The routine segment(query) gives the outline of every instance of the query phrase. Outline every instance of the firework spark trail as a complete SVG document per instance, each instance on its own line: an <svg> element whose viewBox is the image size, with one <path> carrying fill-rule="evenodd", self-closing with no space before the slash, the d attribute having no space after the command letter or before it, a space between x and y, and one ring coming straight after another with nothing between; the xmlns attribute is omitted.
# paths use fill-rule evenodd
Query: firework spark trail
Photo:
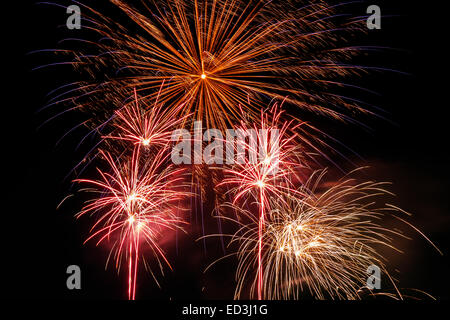
<svg viewBox="0 0 450 320"><path fill-rule="evenodd" d="M282 98L302 109L340 119L348 119L345 110L368 112L352 100L334 93L332 88L348 87L341 80L349 76L364 72L364 68L347 63L364 48L350 47L347 40L349 34L362 32L357 19L346 23L334 19L336 7L319 0L299 7L297 2L285 1L281 4L263 0L240 1L230 0L173 1L168 3L161 1L144 1L143 6L134 8L125 1L111 0L114 5L126 14L137 28L132 30L92 8L83 5L83 27L91 38L80 40L82 45L70 50L70 43L76 44L76 39L67 39L61 42L69 49L58 49L57 53L69 58L69 63L82 73L83 82L67 84L56 91L48 106L76 102L75 109L98 115L85 123L96 132L110 128L104 123L124 119L121 130L128 131L121 139L129 139L136 143L147 144L150 133L139 112L135 112L133 106L117 112L117 107L106 109L105 105L119 106L132 94L131 90L137 90L144 100L159 100L172 115L181 117L184 123L191 112L208 127L226 128L228 124L232 126L241 115L240 105L251 118L257 118L259 109L267 99ZM319 138L304 143L315 148ZM313 128L314 133L323 134ZM103 137L109 137L102 132Z"/></svg>
<svg viewBox="0 0 450 320"><path fill-rule="evenodd" d="M113 132L103 137L105 139L110 139L127 141L131 142L135 145L139 144L145 147L156 147L166 149L171 142L171 136L174 129L178 128L192 114L188 114L183 117L176 117L180 110L184 108L185 103L181 103L174 108L170 109L164 108L164 105L158 101L160 93L164 86L163 82L156 98L153 107L144 105L140 107L138 96L135 89L134 96L135 102L126 104L125 106L116 112L116 116L113 123Z"/></svg>
<svg viewBox="0 0 450 320"><path fill-rule="evenodd" d="M266 208L270 209L270 196L280 198L283 193L297 193L293 188L293 180L300 180L296 172L300 167L304 167L301 163L302 154L296 142L296 130L302 124L294 124L294 120L284 122L281 118L283 113L276 102L267 112L262 111L258 122L250 125L243 120L237 130L242 133L250 133L249 140L238 138L235 147L237 158L236 164L229 169L224 169L225 178L216 187L229 186L233 199L233 204L240 203L242 207L250 198L258 202L258 272L257 291L258 299L262 300L263 282L263 265L262 261L263 241L263 235L265 222ZM255 160L251 155L257 155ZM302 196L301 191L297 196ZM241 198L245 198L242 203ZM248 151L248 157L245 156Z"/></svg>
<svg viewBox="0 0 450 320"><path fill-rule="evenodd" d="M365 48L350 46L347 40L350 34L364 33L363 20L339 21L335 12L340 5L334 6L319 0L298 7L300 2L284 1L280 4L264 0L242 0L144 1L141 8L134 8L125 1L111 0L114 5L122 10L138 28L133 32L92 8L83 5L84 28L92 32L95 39L82 40L83 46L73 49L59 49L73 59L67 62L87 75L86 80L59 94L52 104L75 101L86 111L99 109L104 110L105 99L115 100L109 104L117 105L136 88L143 97L154 99L156 90L164 82L171 84L159 92L161 100L169 109L187 101L180 115L194 112L197 120L204 121L208 128L225 128L240 117L238 105L245 107L248 114L257 117L259 108L268 102L263 99L284 99L302 109L344 120L351 120L345 112L370 112L350 99L332 92L334 88L353 87L340 81L349 76L364 73L365 67L346 63ZM104 81L96 76L100 70L104 71ZM92 122L103 121L99 117Z"/></svg>
<svg viewBox="0 0 450 320"><path fill-rule="evenodd" d="M244 113L249 119L241 121L238 130L256 129L256 140L262 149L254 150L260 157L256 163L248 160L224 170L225 178L217 187L231 187L232 205L243 216L252 218L258 231L253 233L252 224L243 227L244 235L234 237L243 244L240 256L238 297L251 264L247 264L256 252L257 275L256 288L258 299L297 296L296 282L305 283L311 293L319 298L330 296L356 298L357 266L379 258L369 244L390 245L389 231L371 223L367 226L357 220L362 217L374 218L378 215L355 201L372 196L378 185L362 184L352 189L344 183L341 189L333 187L323 195L317 196L306 186L302 186L301 171L307 171L305 150L299 150L298 141L318 151L315 141L325 145L317 136L308 141L302 134L307 124L297 120L282 121L277 105L267 115L258 111L271 99L282 99L307 111L341 120L352 121L355 113L372 113L358 101L333 90L358 87L341 81L348 76L364 73L368 69L348 62L365 48L348 46L347 36L363 32L360 17L342 22L335 10L339 5L330 5L320 0L313 1L298 8L300 2L287 0L279 4L264 0L183 0L167 2L156 0L142 1L143 11L120 0L109 1L125 13L137 29L133 31L83 4L83 26L100 40L82 40L83 48L56 50L73 60L52 64L70 64L87 75L85 81L68 84L54 91L47 107L69 102L76 104L54 116L50 120L73 110L81 110L94 117L71 130L85 125L92 129L89 135L98 134L104 139L108 152L98 151L110 168L110 172L99 170L100 180L80 179L76 181L92 184L99 196L84 206L78 217L88 214L99 215L88 240L99 236L98 244L106 239L115 238L113 249L117 269L125 259L128 272L128 298L135 299L138 266L143 244L149 244L162 269L161 258L171 267L156 240L164 228L179 229L182 221L174 212L174 203L183 200L189 194L174 187L185 179L177 176L185 172L167 164L166 149L170 142L170 129L186 125L191 114L209 128L225 129L229 125L234 126ZM317 228L331 228L325 245L321 234L317 235L302 229L305 218ZM339 266L347 263L344 283L332 278ZM315 208L338 215L341 211L347 213L337 221L332 217L323 218ZM368 249L359 259L349 246L353 240L353 250L361 242L367 243L358 250ZM259 207L257 217L242 209L254 203ZM258 129L279 129L279 136L267 136ZM286 220L296 225L297 233L284 230ZM363 192L362 197L346 203L341 197L351 196ZM333 250L339 251L339 261L331 260ZM241 147L250 151L255 146L244 142ZM286 265L284 270L271 273L275 266ZM153 157L152 161L144 161L141 152ZM138 91L144 102L144 108L138 104ZM118 109L132 95L135 100ZM331 263L327 266L318 271L320 263ZM203 171L197 165L192 172ZM279 286L280 278L287 286ZM346 225L340 229L337 225L341 222ZM147 101L155 101L151 108Z"/></svg>
<svg viewBox="0 0 450 320"><path fill-rule="evenodd" d="M100 141L85 154L82 161L77 164L66 177L80 168L79 175L100 155L98 151L101 148L107 149L112 153L118 156L127 155L129 150L133 150L135 146L142 145L146 153L153 153L168 148L171 141L171 133L176 129L193 114L188 114L183 117L175 117L179 110L183 108L184 104L183 102L171 109L165 108L163 104L159 102L159 94L165 84L162 83L153 103L143 103L138 96L136 90L134 90L133 101L125 103L122 107L118 108L110 118L100 126L95 128L81 140L78 146L78 148L91 133L105 132ZM77 126L85 125L87 120ZM72 129L63 136L67 135Z"/></svg>
<svg viewBox="0 0 450 320"><path fill-rule="evenodd" d="M77 215L77 218L86 215L96 216L96 220L91 229L91 234L85 242L98 237L97 245L104 241L113 238L113 248L116 268L120 270L121 260L125 259L128 263L128 295L130 300L135 298L138 263L142 244L146 244L153 252L162 271L161 259L171 268L162 249L158 244L158 239L165 230L181 228L184 221L175 214L176 204L185 199L189 194L182 189L184 178L185 169L175 168L167 161L167 155L164 151L159 153L152 159L141 159L140 154L140 147L136 147L131 158L127 163L117 163L109 153L100 150L101 154L106 161L111 171L110 173L97 169L101 178L97 180L81 179L75 181L93 186L89 191L94 192L99 195L89 201Z"/></svg>
<svg viewBox="0 0 450 320"><path fill-rule="evenodd" d="M298 299L300 294L308 293L317 299L360 299L366 294L367 267L376 264L390 280L396 293L374 293L369 290L369 294L384 295L397 299L404 298L387 269L381 249L385 247L401 253L394 245L395 238L407 238L403 232L384 226L385 219L392 216L406 222L395 215L405 213L397 207L384 203L384 197L392 194L386 190L387 183L379 183L370 181L358 183L355 179L347 177L337 182L331 187L322 187L322 181L326 170L312 174L311 179L299 188L304 197L300 198L296 195L285 193L279 198L271 198L267 217L264 221L263 236L265 240L262 258L265 266L263 277L263 291L262 296L266 299ZM246 281L250 276L253 266L259 264L260 228L261 220L256 218L252 212L232 203L224 204L240 212L240 216L248 218L243 222L233 218L221 217L238 223L241 227L232 237L230 243L238 243L239 247L238 255L239 261L236 277L238 282L234 298L240 298ZM252 288L259 283L259 279L253 282ZM428 238L424 238L436 248Z"/></svg>
<svg viewBox="0 0 450 320"><path fill-rule="evenodd" d="M164 107L163 103L159 103L159 94L165 85L163 81L153 103L143 103L139 97L136 90L134 90L133 101L124 103L108 120L92 130L79 142L78 148L89 135L95 133L105 132L101 139L85 154L83 158L71 171L66 178L80 168L79 175L101 154L97 151L101 148L108 149L110 153L114 154L118 157L125 155L136 146L143 146L145 152L151 154L168 148L171 141L172 132L184 123L193 114L187 114L181 118L175 115L183 108L185 103L181 103L177 106L170 109ZM87 120L75 127L86 125ZM65 137L74 127L60 139Z"/></svg>

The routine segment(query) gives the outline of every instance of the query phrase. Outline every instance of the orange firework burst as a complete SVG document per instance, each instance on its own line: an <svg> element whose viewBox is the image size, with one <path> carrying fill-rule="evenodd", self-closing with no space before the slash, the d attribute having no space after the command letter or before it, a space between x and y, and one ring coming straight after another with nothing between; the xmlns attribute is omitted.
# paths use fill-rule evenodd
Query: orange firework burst
<svg viewBox="0 0 450 320"><path fill-rule="evenodd" d="M136 147L129 162L125 164L117 163L110 154L100 151L110 168L111 172L105 172L98 169L101 179L97 180L79 179L78 182L90 184L94 188L89 190L98 194L93 200L86 204L77 217L88 214L98 216L91 230L92 234L86 241L94 238L98 238L97 244L112 239L114 243L110 253L114 252L115 266L119 269L124 258L128 268L128 296L130 300L135 298L138 262L141 256L141 246L146 245L152 250L162 271L162 264L160 258L170 267L162 249L158 244L158 239L164 230L180 228L183 223L176 206L181 201L189 194L183 190L183 169L176 169L171 165L167 165L167 156L162 152L156 155L154 159L140 159L140 147Z"/></svg>
<svg viewBox="0 0 450 320"><path fill-rule="evenodd" d="M363 67L347 63L360 49L349 45L346 40L349 33L363 32L361 20L339 21L335 13L336 7L319 0L302 4L296 1L285 1L281 3L265 0L243 0L143 1L142 8L136 8L120 0L109 0L122 11L136 24L133 32L94 9L84 6L84 27L101 40L83 40L82 49L57 50L74 56L70 62L79 70L89 74L85 82L72 84L78 87L61 94L52 103L72 101L74 92L80 93L77 97L80 108L89 109L101 107L102 111L107 100L113 100L110 105L119 105L134 87L145 98L155 98L154 90L164 82L170 84L159 92L161 101L169 107L177 106L181 102L188 101L180 111L182 115L194 112L197 120L202 120L208 127L224 129L240 116L239 104L250 114L257 118L259 108L273 98L284 99L302 109L340 119L346 119L345 110L367 112L341 94L333 93L333 88L347 87L338 79L364 71ZM104 80L100 80L97 76L100 72L104 74Z"/></svg>

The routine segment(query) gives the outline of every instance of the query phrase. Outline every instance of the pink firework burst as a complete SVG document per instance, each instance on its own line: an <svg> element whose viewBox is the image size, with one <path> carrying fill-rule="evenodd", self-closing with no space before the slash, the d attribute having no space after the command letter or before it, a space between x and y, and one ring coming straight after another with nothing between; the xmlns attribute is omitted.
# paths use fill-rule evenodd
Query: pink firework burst
<svg viewBox="0 0 450 320"><path fill-rule="evenodd" d="M300 180L297 173L300 168L304 167L302 159L302 153L297 140L296 130L304 124L295 120L286 121L282 119L283 112L276 102L267 112L262 111L258 121L251 125L243 120L236 131L249 135L249 139L238 139L235 146L237 157L236 163L230 168L224 170L225 178L217 186L229 186L233 205L238 203L242 206L249 201L256 201L259 210L258 251L258 265L257 294L259 301L262 297L263 276L263 269L261 257L262 253L263 229L265 222L266 209L269 204L269 197L273 196L282 199L281 195L286 194L298 193L294 187L294 181Z"/></svg>
<svg viewBox="0 0 450 320"><path fill-rule="evenodd" d="M89 190L95 193L96 197L89 201L77 215L77 218L88 214L97 219L91 229L91 234L85 242L97 238L97 245L106 240L112 240L113 244L110 255L114 253L115 267L119 270L124 258L128 269L128 298L135 300L137 272L140 256L141 247L146 246L151 249L161 268L163 260L171 268L163 250L157 242L164 230L182 228L184 221L179 215L178 204L189 195L184 188L184 169L174 168L172 164L168 164L166 152L160 152L152 159L143 159L140 155L140 148L136 146L131 157L126 163L119 163L108 153L101 150L100 153L106 161L109 167L109 172L97 169L100 176L98 180L79 179L78 182L89 184L94 187Z"/></svg>

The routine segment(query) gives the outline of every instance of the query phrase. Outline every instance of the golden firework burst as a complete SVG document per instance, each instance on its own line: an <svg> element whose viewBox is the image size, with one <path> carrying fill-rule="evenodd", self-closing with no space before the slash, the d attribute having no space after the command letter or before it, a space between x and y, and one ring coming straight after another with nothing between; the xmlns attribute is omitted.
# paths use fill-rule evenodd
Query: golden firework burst
<svg viewBox="0 0 450 320"><path fill-rule="evenodd" d="M128 16L132 23L124 26L89 7L84 7L86 29L93 32L93 39L83 41L83 46L64 51L74 57L70 62L79 70L88 74L86 81L75 84L78 88L59 95L58 102L74 99L64 94L80 93L75 98L83 109L100 108L105 111L105 101L111 100L110 106L120 106L126 97L131 96L134 88L145 98L155 99L155 91L164 81L167 85L160 93L160 99L169 109L187 101L180 113L184 114L195 113L195 119L204 122L207 127L226 128L242 117L239 106L245 108L247 113L256 117L259 109L273 99L285 99L289 103L306 110L340 119L346 119L346 109L365 111L341 94L333 93L333 88L346 86L339 79L363 70L361 66L350 65L347 60L358 52L359 48L349 46L346 40L349 32L361 32L359 20L344 22L334 19L336 7L319 0L301 6L295 1L284 1L280 3L264 0L244 0L144 1L138 9L124 1L110 0Z"/></svg>

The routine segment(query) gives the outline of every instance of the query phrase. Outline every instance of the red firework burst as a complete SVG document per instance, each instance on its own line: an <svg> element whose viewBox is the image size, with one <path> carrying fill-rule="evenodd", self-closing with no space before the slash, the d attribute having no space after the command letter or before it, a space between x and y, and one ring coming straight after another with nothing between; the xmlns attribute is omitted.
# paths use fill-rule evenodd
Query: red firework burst
<svg viewBox="0 0 450 320"><path fill-rule="evenodd" d="M97 180L80 179L76 181L94 186L89 190L99 195L87 203L77 215L79 217L88 214L97 218L91 230L91 234L86 242L97 237L97 245L106 240L114 239L111 254L114 253L115 265L118 271L124 258L128 269L128 299L135 299L137 271L140 255L141 245L147 245L152 251L162 269L161 259L171 268L162 248L158 245L158 238L164 230L182 228L183 220L177 213L179 212L177 204L189 194L183 190L184 169L175 169L172 164L167 164L167 155L163 152L158 153L154 159L141 159L140 154L140 147L135 147L131 159L125 164L117 163L109 153L100 151L109 166L110 173L97 169L101 178Z"/></svg>
<svg viewBox="0 0 450 320"><path fill-rule="evenodd" d="M251 126L243 120L237 130L249 134L249 139L238 139L236 144L237 162L229 169L224 170L226 177L218 186L225 185L231 186L232 199L233 205L239 202L256 201L259 209L258 252L258 270L257 291L258 299L262 299L263 269L261 260L263 227L265 222L265 216L266 208L269 204L269 197L273 196L282 199L281 195L288 193L293 194L298 193L293 186L293 180L299 180L297 172L302 165L302 153L296 140L297 136L296 131L303 123L294 120L284 121L280 118L283 113L276 102L266 113L262 110L258 121ZM244 155L248 151L248 158Z"/></svg>

